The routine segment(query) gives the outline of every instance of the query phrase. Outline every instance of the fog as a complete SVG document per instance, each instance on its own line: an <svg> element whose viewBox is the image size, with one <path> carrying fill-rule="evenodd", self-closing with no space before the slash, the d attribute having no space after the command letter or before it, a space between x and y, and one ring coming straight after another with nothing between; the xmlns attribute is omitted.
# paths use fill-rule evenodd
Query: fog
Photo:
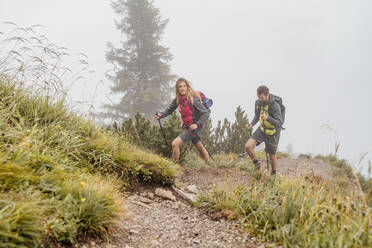
<svg viewBox="0 0 372 248"><path fill-rule="evenodd" d="M333 152L335 139L342 143L338 154L355 165L362 152L370 152L362 163L365 170L367 161L372 159L371 111L370 94L372 87L371 81L372 35L372 3L368 0L280 0L235 0L231 1L213 0L154 0L155 5L160 9L162 17L170 19L161 44L169 47L174 58L171 64L172 72L190 80L196 89L202 91L214 100L212 115L213 124L226 117L233 122L236 107L240 104L252 120L257 87L262 84L266 84L274 94L281 96L287 108L285 128L280 141L280 150L286 151L288 144L292 144L294 153L327 154ZM118 19L107 0L54 1L50 0L1 0L0 22L10 21L24 27L39 24L44 25L39 30L55 43L61 46L68 47L72 53L83 53L88 56L91 67L96 72L84 82L75 86L71 92L71 100L91 102L97 111L102 111L101 105L118 98L110 94L109 87L110 83L105 77L105 73L112 68L106 61L107 41L119 45L124 38L115 27L113 19ZM327 123L338 135L320 127ZM0 31L4 32L9 26L5 24L0 24ZM86 107L81 106L81 112L86 111Z"/></svg>

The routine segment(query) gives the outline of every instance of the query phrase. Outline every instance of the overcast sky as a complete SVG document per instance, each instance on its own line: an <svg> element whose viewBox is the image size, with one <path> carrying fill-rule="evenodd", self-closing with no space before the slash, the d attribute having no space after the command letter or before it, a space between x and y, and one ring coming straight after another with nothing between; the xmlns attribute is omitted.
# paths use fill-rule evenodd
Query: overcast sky
<svg viewBox="0 0 372 248"><path fill-rule="evenodd" d="M288 144L292 143L294 152L299 153L328 154L334 150L335 135L321 128L321 124L329 124L338 134L338 138L341 142L340 155L355 164L362 152L369 152L364 164L372 157L372 121L370 96L372 88L372 45L372 2L368 0L219 0L154 0L155 5L160 8L162 17L170 19L162 43L169 47L174 57L172 64L172 72L190 80L196 89L202 91L214 100L215 104L212 108L213 123L226 117L233 122L236 106L241 105L251 119L253 115L254 102L256 98L256 88L261 84L267 84L273 93L282 96L287 107L285 128L280 143L280 149L285 151ZM72 98L76 101L92 101L97 110L103 102L108 102L109 91L104 73L112 67L105 61L106 42L117 44L124 38L115 27L114 20L118 18L114 13L108 0L32 0L0 0L0 22L10 21L24 27L39 23L45 27L39 30L56 44L67 47L74 53L82 52L88 56L91 66L96 72L86 84L77 86L72 93ZM5 31L6 25L0 23L0 31ZM96 87L98 91L92 98Z"/></svg>

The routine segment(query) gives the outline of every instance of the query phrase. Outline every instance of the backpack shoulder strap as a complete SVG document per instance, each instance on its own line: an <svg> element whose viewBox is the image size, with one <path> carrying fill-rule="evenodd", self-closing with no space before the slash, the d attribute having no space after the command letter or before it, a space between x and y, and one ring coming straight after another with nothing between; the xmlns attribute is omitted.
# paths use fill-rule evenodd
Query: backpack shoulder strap
<svg viewBox="0 0 372 248"><path fill-rule="evenodd" d="M260 111L260 101L258 100L256 100L255 105L255 114L258 115L259 115Z"/></svg>

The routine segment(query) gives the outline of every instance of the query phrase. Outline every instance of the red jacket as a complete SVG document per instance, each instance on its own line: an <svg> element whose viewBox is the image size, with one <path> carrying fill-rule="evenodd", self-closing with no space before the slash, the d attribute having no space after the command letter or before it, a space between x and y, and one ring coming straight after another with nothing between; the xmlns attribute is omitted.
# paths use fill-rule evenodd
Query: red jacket
<svg viewBox="0 0 372 248"><path fill-rule="evenodd" d="M164 118L165 117L173 113L176 108L178 107L182 120L184 127L187 127L192 124L196 124L199 126L197 127L202 127L204 123L208 120L210 114L210 110L206 107L203 104L198 98L194 97L193 100L193 105L190 100L183 96L181 96L180 103L177 107L177 103L175 98L169 106L165 111L160 112Z"/></svg>

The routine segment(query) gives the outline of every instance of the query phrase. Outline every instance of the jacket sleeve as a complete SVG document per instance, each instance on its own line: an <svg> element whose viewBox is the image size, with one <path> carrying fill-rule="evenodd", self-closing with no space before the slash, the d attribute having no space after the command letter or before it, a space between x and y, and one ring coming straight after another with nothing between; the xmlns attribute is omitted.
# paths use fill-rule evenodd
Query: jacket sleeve
<svg viewBox="0 0 372 248"><path fill-rule="evenodd" d="M271 123L277 128L281 128L283 123L283 120L280 107L278 103L276 102L274 102L271 108L271 110L270 112L272 116L269 115L267 119L267 121Z"/></svg>
<svg viewBox="0 0 372 248"><path fill-rule="evenodd" d="M166 117L173 113L177 108L177 106L176 99L174 99L171 104L170 104L168 108L161 112L159 113L163 116L162 118Z"/></svg>
<svg viewBox="0 0 372 248"><path fill-rule="evenodd" d="M254 111L255 115L251 123L252 126L255 126L259 120L259 114L257 110L257 107L258 103L257 100L255 103L255 107Z"/></svg>
<svg viewBox="0 0 372 248"><path fill-rule="evenodd" d="M200 114L200 118L199 119L195 124L199 125L197 126L200 127L204 125L204 123L208 120L211 111L204 106L199 99L194 98L194 107L198 110Z"/></svg>

